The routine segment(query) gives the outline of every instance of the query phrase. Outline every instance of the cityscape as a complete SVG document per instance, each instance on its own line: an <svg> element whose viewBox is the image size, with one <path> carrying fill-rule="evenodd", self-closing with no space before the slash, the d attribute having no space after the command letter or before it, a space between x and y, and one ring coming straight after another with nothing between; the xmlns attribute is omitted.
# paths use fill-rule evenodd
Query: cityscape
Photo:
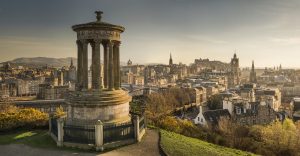
<svg viewBox="0 0 300 156"><path fill-rule="evenodd" d="M153 156L159 155L166 156L231 156L235 155L296 156L300 155L300 67L299 60L300 41L297 36L300 31L299 21L295 14L299 14L300 2L293 0L283 2L279 0L245 1L226 0L213 2L188 0L184 1L176 0L151 1L143 0L114 1L96 0L84 2L77 0L71 2L67 0L42 3L38 1L19 2L15 5L11 2L0 2L0 145L1 155L8 156L65 155L102 156L130 156L134 155Z"/></svg>

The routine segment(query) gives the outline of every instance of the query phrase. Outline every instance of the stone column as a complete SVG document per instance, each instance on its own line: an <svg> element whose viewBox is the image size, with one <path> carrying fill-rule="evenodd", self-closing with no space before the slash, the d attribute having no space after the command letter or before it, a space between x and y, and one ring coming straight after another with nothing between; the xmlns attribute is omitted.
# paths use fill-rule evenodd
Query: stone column
<svg viewBox="0 0 300 156"><path fill-rule="evenodd" d="M88 87L88 41L86 40L82 40L82 54L83 56L82 65L83 63L82 67L83 65L82 74L82 83L83 89L86 89L87 91Z"/></svg>
<svg viewBox="0 0 300 156"><path fill-rule="evenodd" d="M53 133L51 132L52 128L52 122L51 122L53 119L54 118L49 116L49 123L48 121L49 127L49 134Z"/></svg>
<svg viewBox="0 0 300 156"><path fill-rule="evenodd" d="M104 150L103 147L104 142L103 141L104 137L103 139L103 124L99 119L96 123L95 128L95 139L96 151L102 151Z"/></svg>
<svg viewBox="0 0 300 156"><path fill-rule="evenodd" d="M140 139L139 133L140 135L139 130L140 132L139 127L139 116L137 115L135 115L133 120L134 126L134 132L136 141L139 142L139 137Z"/></svg>
<svg viewBox="0 0 300 156"><path fill-rule="evenodd" d="M100 40L94 40L92 47L92 88L95 89L100 89L100 71L101 73L100 68Z"/></svg>
<svg viewBox="0 0 300 156"><path fill-rule="evenodd" d="M109 70L109 74L108 83L109 81L108 88L110 90L114 90L114 68L113 53L113 45L114 43L110 41L108 45L109 45L109 62L108 60L109 64L109 68L108 72Z"/></svg>
<svg viewBox="0 0 300 156"><path fill-rule="evenodd" d="M63 145L63 140L64 132L63 125L64 127L64 122L63 118L59 118L58 120L57 118L57 125L58 131L57 146L62 147Z"/></svg>
<svg viewBox="0 0 300 156"><path fill-rule="evenodd" d="M78 53L77 58L77 79L76 90L80 90L82 87L82 68L83 70L82 65L82 57L83 59L82 52L82 45L80 41L81 40L77 40L77 49Z"/></svg>
<svg viewBox="0 0 300 156"><path fill-rule="evenodd" d="M104 51L104 79L103 77L104 84L104 88L108 88L108 43L106 42L103 43Z"/></svg>
<svg viewBox="0 0 300 156"><path fill-rule="evenodd" d="M119 48L120 42L116 42L114 46L114 77L115 75L114 84L114 88L117 90L119 90L121 85L120 84L120 59Z"/></svg>

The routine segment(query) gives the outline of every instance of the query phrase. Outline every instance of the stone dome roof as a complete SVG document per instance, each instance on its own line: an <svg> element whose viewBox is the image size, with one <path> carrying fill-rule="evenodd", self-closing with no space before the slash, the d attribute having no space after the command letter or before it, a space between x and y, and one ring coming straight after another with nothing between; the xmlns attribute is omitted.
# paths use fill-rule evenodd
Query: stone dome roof
<svg viewBox="0 0 300 156"><path fill-rule="evenodd" d="M72 26L72 28L74 31L88 29L92 29L109 30L114 30L122 32L124 32L125 28L121 26L108 23L101 21L102 16L103 12L99 11L95 11L97 20L96 21L82 24L80 24Z"/></svg>

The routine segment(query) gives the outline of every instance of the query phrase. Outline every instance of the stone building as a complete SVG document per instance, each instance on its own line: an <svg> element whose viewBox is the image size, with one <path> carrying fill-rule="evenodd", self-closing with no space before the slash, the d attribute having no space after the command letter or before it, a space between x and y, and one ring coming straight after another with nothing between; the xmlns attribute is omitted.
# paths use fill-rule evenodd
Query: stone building
<svg viewBox="0 0 300 156"><path fill-rule="evenodd" d="M293 111L293 115L292 116L294 121L299 121L300 119L300 98L298 97L297 97L293 98L293 99L290 104L291 104Z"/></svg>
<svg viewBox="0 0 300 156"><path fill-rule="evenodd" d="M44 83L45 79L44 77L38 77L40 78L32 79L33 78L25 79L16 79L17 95L17 96L21 96L36 95L38 94L39 87L39 83L40 84Z"/></svg>
<svg viewBox="0 0 300 156"><path fill-rule="evenodd" d="M230 71L228 73L228 86L229 88L233 88L240 84L241 74L241 72L239 66L239 58L237 58L236 52L231 60L230 65Z"/></svg>
<svg viewBox="0 0 300 156"><path fill-rule="evenodd" d="M7 84L1 83L0 84L0 101L1 99L5 99L9 97L10 97L10 95L9 86Z"/></svg>
<svg viewBox="0 0 300 156"><path fill-rule="evenodd" d="M201 103L205 103L207 100L207 92L205 87L200 86L195 88L199 90L199 96L200 100L199 98L200 102Z"/></svg>
<svg viewBox="0 0 300 156"><path fill-rule="evenodd" d="M233 120L238 123L244 125L267 124L275 120L276 118L276 111L267 103L263 101L251 102L248 101L248 99L242 98L238 96L234 96L236 97L228 97L224 98L223 103L223 109L227 109L231 115Z"/></svg>
<svg viewBox="0 0 300 156"><path fill-rule="evenodd" d="M0 72L2 72L6 74L12 74L13 70L13 69L10 63L8 62L6 62L2 64L2 67L0 67Z"/></svg>
<svg viewBox="0 0 300 156"><path fill-rule="evenodd" d="M226 71L229 67L230 69L230 65L228 63L224 63L219 61L206 59L199 58L201 59L195 59L193 64L191 65L190 72L192 74L198 74L204 70L211 70L222 71Z"/></svg>
<svg viewBox="0 0 300 156"><path fill-rule="evenodd" d="M276 112L270 106L263 102L250 102L249 105L250 107L247 109L245 109L245 107L241 105L235 105L234 113L233 117L234 121L242 125L251 125L260 124L260 125L264 124L268 124L276 120Z"/></svg>
<svg viewBox="0 0 300 156"><path fill-rule="evenodd" d="M72 82L76 82L76 68L73 63L73 60L71 60L71 63L69 69L67 73L67 80L65 81L69 82L68 81Z"/></svg>
<svg viewBox="0 0 300 156"><path fill-rule="evenodd" d="M139 86L144 85L144 72L145 66L143 65L132 65L132 61L130 59L127 63L127 66L122 66L121 69L121 82L122 84L139 85Z"/></svg>
<svg viewBox="0 0 300 156"><path fill-rule="evenodd" d="M255 92L256 86L256 84L252 84L254 83L250 84L244 84L240 87L239 94L242 98L247 99L248 99L249 102L255 102L256 100Z"/></svg>
<svg viewBox="0 0 300 156"><path fill-rule="evenodd" d="M40 84L39 87L39 91L37 97L38 99L47 100L64 99L66 98L66 94L69 89L69 86L55 86L48 84Z"/></svg>
<svg viewBox="0 0 300 156"><path fill-rule="evenodd" d="M260 88L255 90L255 95L256 101L262 101L266 103L268 105L273 109L276 111L278 111L281 105L281 91L277 88Z"/></svg>
<svg viewBox="0 0 300 156"><path fill-rule="evenodd" d="M142 76L137 75L132 73L133 72L123 73L122 71L121 79L121 83L124 84L128 84L142 86L144 85L144 77Z"/></svg>

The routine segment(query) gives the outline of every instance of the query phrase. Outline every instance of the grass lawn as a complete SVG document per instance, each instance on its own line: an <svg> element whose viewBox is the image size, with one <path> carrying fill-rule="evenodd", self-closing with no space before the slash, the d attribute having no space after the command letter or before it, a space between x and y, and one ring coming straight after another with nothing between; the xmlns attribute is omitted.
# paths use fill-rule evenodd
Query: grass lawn
<svg viewBox="0 0 300 156"><path fill-rule="evenodd" d="M56 144L54 140L49 136L46 130L35 130L27 131L23 130L18 132L4 134L0 134L0 145L11 144L23 144L28 145L33 147L48 148L56 148Z"/></svg>
<svg viewBox="0 0 300 156"><path fill-rule="evenodd" d="M96 153L96 151L92 150L85 150L77 148L69 147L57 147L57 146L56 142L52 139L48 133L48 130L22 130L18 131L9 133L0 133L0 145L15 144L22 144L30 146L36 148L44 148L54 150L59 150L75 152L88 153Z"/></svg>
<svg viewBox="0 0 300 156"><path fill-rule="evenodd" d="M194 156L198 155L205 156L231 156L242 155L246 156L255 155L250 153L234 149L224 147L202 141L198 139L187 137L176 133L170 132L164 130L160 130L161 134L161 146L166 153L171 156Z"/></svg>

